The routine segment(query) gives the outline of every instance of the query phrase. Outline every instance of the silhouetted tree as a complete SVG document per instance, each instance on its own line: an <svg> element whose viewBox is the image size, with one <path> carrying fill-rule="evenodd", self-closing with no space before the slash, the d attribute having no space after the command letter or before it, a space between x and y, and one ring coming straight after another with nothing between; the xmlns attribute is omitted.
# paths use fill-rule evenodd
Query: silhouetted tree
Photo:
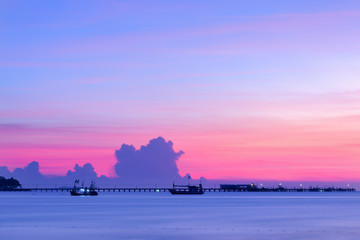
<svg viewBox="0 0 360 240"><path fill-rule="evenodd" d="M21 187L21 185L17 179L11 178L6 180L7 184L8 187L14 189L19 188L17 187Z"/></svg>
<svg viewBox="0 0 360 240"><path fill-rule="evenodd" d="M7 179L1 176L0 177L0 189L4 189L8 190L9 189L15 189L19 187L21 187L21 185L17 179L11 178Z"/></svg>
<svg viewBox="0 0 360 240"><path fill-rule="evenodd" d="M6 178L1 176L0 177L0 189L5 187L6 185Z"/></svg>

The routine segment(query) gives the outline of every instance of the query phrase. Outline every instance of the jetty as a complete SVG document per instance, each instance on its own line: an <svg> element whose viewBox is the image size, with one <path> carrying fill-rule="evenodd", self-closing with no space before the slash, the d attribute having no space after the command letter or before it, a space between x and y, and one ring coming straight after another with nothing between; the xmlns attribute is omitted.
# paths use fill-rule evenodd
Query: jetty
<svg viewBox="0 0 360 240"><path fill-rule="evenodd" d="M223 186L217 187L204 187L203 190L205 192L355 192L356 190L355 188L345 187L347 188L335 187L322 187L324 188L316 187L311 187L305 188L301 187L295 188L288 188L280 186L276 187L259 187L248 185L227 186ZM129 188L117 187L109 188L94 188L99 192L168 192L173 188L144 187L135 187ZM30 188L6 189L0 189L0 191L23 192L70 192L73 188L62 187L52 188L42 188Z"/></svg>

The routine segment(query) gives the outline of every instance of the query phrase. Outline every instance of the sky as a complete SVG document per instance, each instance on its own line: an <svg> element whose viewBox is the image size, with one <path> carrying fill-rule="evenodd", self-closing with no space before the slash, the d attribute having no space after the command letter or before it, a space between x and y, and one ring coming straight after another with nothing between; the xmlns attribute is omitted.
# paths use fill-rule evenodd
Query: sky
<svg viewBox="0 0 360 240"><path fill-rule="evenodd" d="M63 1L0 1L0 164L12 170L34 161L40 162L40 173L50 175L63 175L76 164L91 163L99 175L115 176L116 152L124 144L132 144L137 149L160 136L172 143L176 152L184 152L176 162L181 176L189 173L196 178L203 176L209 179L265 179L339 181L360 179L360 1L355 0L235 1Z"/></svg>

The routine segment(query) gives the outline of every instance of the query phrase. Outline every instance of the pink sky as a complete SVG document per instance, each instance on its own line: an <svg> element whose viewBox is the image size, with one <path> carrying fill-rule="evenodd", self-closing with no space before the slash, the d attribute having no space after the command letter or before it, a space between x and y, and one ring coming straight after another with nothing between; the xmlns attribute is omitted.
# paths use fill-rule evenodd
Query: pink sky
<svg viewBox="0 0 360 240"><path fill-rule="evenodd" d="M358 179L360 149L359 100L358 92L318 95L299 96L285 97L264 103L252 100L230 101L219 113L211 113L211 103L205 103L210 108L201 110L196 105L192 106L200 116L204 116L203 120L194 124L191 116L177 120L177 116L173 116L170 123L161 119L150 121L138 128L139 122L130 120L122 121L123 127L108 126L104 127L87 125L79 126L46 127L40 124L24 125L2 125L1 130L2 139L0 151L1 162L11 168L20 167L31 161L39 161L42 173L63 175L77 163L82 164L91 162L99 174L114 176L112 168L116 161L114 151L120 147L122 143L133 144L138 148L147 144L149 140L160 135L174 142L175 151L183 150L185 153L178 162L180 173L184 175L189 172L195 177L220 178L278 179L291 180L326 180L331 181L349 179ZM154 113L158 107L154 106L147 110ZM246 109L246 117L240 113ZM251 108L252 116L248 115ZM239 112L232 111L237 108Z"/></svg>
<svg viewBox="0 0 360 240"><path fill-rule="evenodd" d="M155 4L144 1L124 3L110 0L105 4L46 2L43 6L17 1L2 4L0 24L0 165L12 169L23 166L32 161L38 161L43 174L63 175L76 164L92 163L97 173L114 176L115 152L123 143L132 144L138 148L159 136L172 141L176 151L184 151L177 164L182 175L189 173L194 177L241 179L264 179L340 181L359 179L360 165L360 80L360 6L358 1L302 1L230 1L224 5L221 1Z"/></svg>

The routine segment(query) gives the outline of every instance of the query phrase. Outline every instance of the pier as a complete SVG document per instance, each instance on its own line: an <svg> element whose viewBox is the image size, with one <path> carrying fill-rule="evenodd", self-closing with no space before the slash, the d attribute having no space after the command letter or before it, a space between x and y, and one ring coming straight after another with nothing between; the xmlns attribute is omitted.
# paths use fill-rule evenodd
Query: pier
<svg viewBox="0 0 360 240"><path fill-rule="evenodd" d="M268 187L256 188L258 187L244 188L223 188L219 187L219 188L213 187L215 188L203 188L204 192L354 192L357 190L354 188L339 188L331 187L321 188L317 187L301 188L292 188L278 187L274 188ZM168 192L170 188L143 187L127 188L120 188L122 187L117 188L96 188L96 191L101 192ZM20 188L22 189L4 190L0 190L0 191L33 192L69 192L74 188Z"/></svg>

